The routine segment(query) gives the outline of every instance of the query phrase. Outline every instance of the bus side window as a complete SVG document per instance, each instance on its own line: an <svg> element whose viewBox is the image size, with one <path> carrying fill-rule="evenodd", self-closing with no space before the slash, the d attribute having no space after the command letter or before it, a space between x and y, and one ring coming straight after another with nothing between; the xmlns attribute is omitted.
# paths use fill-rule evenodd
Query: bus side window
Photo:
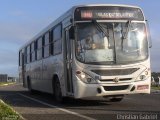
<svg viewBox="0 0 160 120"><path fill-rule="evenodd" d="M35 62L37 59L37 39L34 43L35 56Z"/></svg>
<svg viewBox="0 0 160 120"><path fill-rule="evenodd" d="M55 29L52 29L50 33L50 53L52 56L54 52L53 49L53 40L54 42L53 38L54 38L53 34L54 36L53 31Z"/></svg>
<svg viewBox="0 0 160 120"><path fill-rule="evenodd" d="M61 24L57 26L53 29L53 45L52 43L53 51L53 55L56 55L61 53L62 51L62 28Z"/></svg>
<svg viewBox="0 0 160 120"><path fill-rule="evenodd" d="M40 37L37 42L37 60L38 60L42 59L42 37Z"/></svg>
<svg viewBox="0 0 160 120"><path fill-rule="evenodd" d="M50 54L49 50L50 52L49 47L50 33L48 31L44 36L44 57L48 57Z"/></svg>
<svg viewBox="0 0 160 120"><path fill-rule="evenodd" d="M31 57L30 52L31 52L30 48L31 48L29 44L27 47L27 52L26 50L27 54L26 55L27 59L27 63L30 63L31 59Z"/></svg>
<svg viewBox="0 0 160 120"><path fill-rule="evenodd" d="M22 66L22 49L19 53L19 66Z"/></svg>
<svg viewBox="0 0 160 120"><path fill-rule="evenodd" d="M32 42L31 45L31 62L35 61L35 42Z"/></svg>

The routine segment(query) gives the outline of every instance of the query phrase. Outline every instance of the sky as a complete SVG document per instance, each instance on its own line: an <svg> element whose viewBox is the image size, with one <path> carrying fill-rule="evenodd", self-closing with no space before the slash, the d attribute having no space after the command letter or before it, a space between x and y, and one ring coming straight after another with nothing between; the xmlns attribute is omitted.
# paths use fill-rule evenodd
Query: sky
<svg viewBox="0 0 160 120"><path fill-rule="evenodd" d="M104 0L0 0L0 74L7 74L10 76L18 76L18 51L20 48L22 46L44 28L69 9L74 5L91 4L105 3L106 4L125 4L137 6L141 7L149 23L152 41L152 48L150 49L151 57L151 66L152 72L160 72L160 12L160 0Z"/></svg>

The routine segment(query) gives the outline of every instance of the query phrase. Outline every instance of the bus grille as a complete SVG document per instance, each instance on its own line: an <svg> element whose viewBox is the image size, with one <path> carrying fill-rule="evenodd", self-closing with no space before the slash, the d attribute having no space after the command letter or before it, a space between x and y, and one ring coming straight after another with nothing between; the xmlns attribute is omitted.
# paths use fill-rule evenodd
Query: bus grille
<svg viewBox="0 0 160 120"><path fill-rule="evenodd" d="M103 86L105 91L113 91L124 90L128 89L129 85L122 85L120 86Z"/></svg>
<svg viewBox="0 0 160 120"><path fill-rule="evenodd" d="M133 79L131 78L121 78L120 77L119 82L131 81ZM113 79L102 79L99 81L104 82L113 82L115 80Z"/></svg>
<svg viewBox="0 0 160 120"><path fill-rule="evenodd" d="M126 69L117 69L103 70L90 70L93 72L101 76L109 76L122 75L128 75L133 73L137 71L138 70L140 69L138 68L130 68Z"/></svg>

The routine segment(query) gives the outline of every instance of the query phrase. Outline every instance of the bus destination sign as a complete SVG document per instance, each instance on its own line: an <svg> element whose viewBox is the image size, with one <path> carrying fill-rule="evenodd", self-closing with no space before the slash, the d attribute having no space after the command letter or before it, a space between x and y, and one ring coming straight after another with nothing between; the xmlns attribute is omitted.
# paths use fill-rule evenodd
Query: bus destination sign
<svg viewBox="0 0 160 120"><path fill-rule="evenodd" d="M118 19L123 20L136 20L140 21L145 19L144 18L141 10L137 8L123 7L115 7L112 6L108 7L101 7L101 10L100 7L94 7L96 8L92 7L87 9L83 8L85 7L76 9L75 14L75 19L76 21L87 20L93 20L91 19L102 20L100 19L105 20L103 19L110 20Z"/></svg>
<svg viewBox="0 0 160 120"><path fill-rule="evenodd" d="M87 18L85 19L90 18L134 18L135 16L136 15L132 12L124 12L122 13L118 12L114 12L100 11L93 12L91 11L81 11L81 18L85 18L83 19Z"/></svg>

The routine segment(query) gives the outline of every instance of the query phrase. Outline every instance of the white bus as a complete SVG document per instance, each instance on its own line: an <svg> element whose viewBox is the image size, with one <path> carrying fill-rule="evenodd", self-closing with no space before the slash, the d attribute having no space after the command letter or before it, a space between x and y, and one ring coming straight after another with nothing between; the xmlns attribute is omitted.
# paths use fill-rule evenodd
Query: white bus
<svg viewBox="0 0 160 120"><path fill-rule="evenodd" d="M151 77L150 58L149 52L150 44L150 36L148 31L147 22L142 11L139 7L124 5L95 4L97 5L90 5L76 6L72 8L52 23L22 47L19 51L19 76L23 83L24 87L27 87L30 91L35 90L54 94L56 100L60 102L66 97L77 98L81 98L98 96L109 97L111 101L121 101L124 95L129 94L133 94L144 93L149 94L150 92Z"/></svg>

